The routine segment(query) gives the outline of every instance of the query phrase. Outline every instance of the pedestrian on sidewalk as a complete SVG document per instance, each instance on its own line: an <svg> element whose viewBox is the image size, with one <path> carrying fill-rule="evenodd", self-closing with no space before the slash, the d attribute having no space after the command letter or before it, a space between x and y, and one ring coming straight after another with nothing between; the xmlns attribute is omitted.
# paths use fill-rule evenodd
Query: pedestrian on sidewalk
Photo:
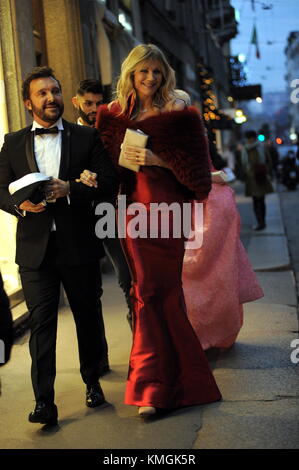
<svg viewBox="0 0 299 470"><path fill-rule="evenodd" d="M253 130L249 130L244 133L246 141L242 151L242 160L245 176L245 195L253 198L253 209L258 224L254 228L255 232L266 228L266 208L265 195L273 192L273 187L269 177L269 173L267 165L265 150L264 146L257 140L257 133Z"/></svg>
<svg viewBox="0 0 299 470"><path fill-rule="evenodd" d="M103 89L100 81L95 79L85 79L80 82L76 94L72 99L72 103L77 109L79 116L76 124L92 127L96 126L95 125L98 106L103 103ZM105 252L111 263L117 277L120 288L123 290L128 308L127 319L132 330L132 310L130 293L132 281L128 265L126 260L117 234L115 234L115 238L107 237L101 240L100 245L104 247ZM115 200L110 200L111 204L115 204ZM96 206L98 201L96 201L94 206ZM109 368L107 360L107 367Z"/></svg>
<svg viewBox="0 0 299 470"><path fill-rule="evenodd" d="M100 375L100 363L107 354L105 343L100 297L101 281L98 259L94 256L96 244L93 201L101 195L104 199L116 194L118 182L115 171L96 130L70 123L61 118L64 108L61 86L52 69L45 67L35 67L23 81L22 90L24 104L34 120L32 125L13 133L7 134L0 155L0 209L18 217L16 259L19 268L23 290L29 313L30 338L29 345L32 362L31 374L36 404L34 411L28 416L31 423L56 424L58 414L54 399L54 384L56 372L55 357L58 308L61 282L66 292L76 325L79 351L81 377L86 385L86 405L90 407L98 406L104 402L104 396L98 380ZM52 179L45 188L44 201L34 204L29 197L16 204L8 190L9 184L31 173L41 172ZM91 188L75 181L76 176L87 166L97 173L97 188Z"/></svg>
<svg viewBox="0 0 299 470"><path fill-rule="evenodd" d="M267 156L268 154L270 164L271 176L278 177L278 167L280 158L279 153L274 143L269 139L265 142L265 149Z"/></svg>
<svg viewBox="0 0 299 470"><path fill-rule="evenodd" d="M123 62L117 87L116 100L108 105L99 107L97 126L112 159L117 166L122 142L127 128L140 131L149 136L148 149L132 146L123 148L128 162L140 166L140 172L120 168L121 194L126 196L128 202L142 204L145 209L145 225L149 228L145 238L130 236L130 222L133 217L131 212L126 213L127 234L124 240L124 248L133 276L133 340L125 398L125 404L139 406L139 415L143 417L154 415L158 409L172 409L184 406L208 403L220 400L221 396L202 348L187 317L182 286L182 267L185 248L185 236L170 233L168 238L163 237L163 226L172 227L171 211L162 211L156 237L150 238L151 202L177 203L180 207L192 197L200 201L206 199L211 187L208 151L203 125L196 109L186 107L185 101L178 98L175 92L175 75L161 50L157 46L141 44L135 47ZM81 176L88 182L88 171Z"/></svg>
<svg viewBox="0 0 299 470"><path fill-rule="evenodd" d="M295 153L293 150L289 150L287 154L282 160L282 168L281 172L282 176L281 181L282 183L287 189L292 191L296 190L298 182L299 182L299 173L298 168L296 164L296 160Z"/></svg>

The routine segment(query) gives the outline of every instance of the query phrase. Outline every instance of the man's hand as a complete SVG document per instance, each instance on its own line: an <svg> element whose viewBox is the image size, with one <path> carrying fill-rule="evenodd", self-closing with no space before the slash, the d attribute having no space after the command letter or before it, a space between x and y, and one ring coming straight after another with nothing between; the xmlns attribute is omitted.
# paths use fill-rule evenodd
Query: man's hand
<svg viewBox="0 0 299 470"><path fill-rule="evenodd" d="M46 199L51 199L51 200L60 198L64 197L68 195L70 191L69 184L70 183L56 178L52 178L45 186L45 191Z"/></svg>
<svg viewBox="0 0 299 470"><path fill-rule="evenodd" d="M28 212L39 213L44 211L45 209L45 205L42 203L37 204L33 204L30 200L25 200L19 207L20 210L23 210Z"/></svg>
<svg viewBox="0 0 299 470"><path fill-rule="evenodd" d="M94 187L96 188L98 187L97 180L97 173L92 172L86 169L80 174L80 179L76 179L76 182L80 182L90 187Z"/></svg>

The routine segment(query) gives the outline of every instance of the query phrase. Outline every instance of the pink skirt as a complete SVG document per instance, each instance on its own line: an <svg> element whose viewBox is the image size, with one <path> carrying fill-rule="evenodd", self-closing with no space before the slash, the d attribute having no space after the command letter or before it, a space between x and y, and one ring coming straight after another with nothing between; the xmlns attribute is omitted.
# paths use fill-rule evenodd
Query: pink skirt
<svg viewBox="0 0 299 470"><path fill-rule="evenodd" d="M204 205L203 245L197 249L186 249L183 264L183 287L188 317L204 350L212 347L227 348L233 345L243 324L243 304L263 297L264 293L258 282L240 238L240 218L235 201L234 192L229 186L218 184L213 184L207 201Z"/></svg>

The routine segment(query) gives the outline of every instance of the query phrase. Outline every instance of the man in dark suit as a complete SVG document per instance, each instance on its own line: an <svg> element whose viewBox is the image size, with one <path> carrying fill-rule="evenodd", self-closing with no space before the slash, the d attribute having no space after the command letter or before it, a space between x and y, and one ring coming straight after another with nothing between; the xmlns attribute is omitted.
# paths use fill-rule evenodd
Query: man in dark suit
<svg viewBox="0 0 299 470"><path fill-rule="evenodd" d="M72 98L72 102L78 112L79 116L77 122L80 125L84 126L95 127L97 113L98 107L103 103L103 90L100 81L95 79L85 79L80 82L75 96ZM104 238L102 242L105 252L113 267L118 280L119 285L125 296L128 308L127 318L131 329L132 329L132 303L130 294L132 281L128 265L126 260L117 233L114 238ZM112 204L116 201L110 201Z"/></svg>
<svg viewBox="0 0 299 470"><path fill-rule="evenodd" d="M57 320L60 285L62 281L76 324L81 374L86 386L86 405L92 408L104 403L104 396L99 383L100 363L106 353L103 341L103 323L100 296L100 276L96 246L93 203L95 199L109 199L116 194L118 184L115 172L96 130L67 122L61 118L64 109L61 86L49 67L36 67L24 80L22 89L24 104L34 118L33 125L6 135L0 156L0 208L18 217L16 261L20 268L20 274L26 302L29 310L31 335L29 344L32 363L31 375L36 402L35 410L29 415L29 421L55 425L57 421L57 408L54 401L55 359ZM29 199L16 207L8 191L8 184L30 173L38 171L52 177L45 190L48 203L33 204ZM93 189L75 181L85 168L92 168L98 175L98 187Z"/></svg>

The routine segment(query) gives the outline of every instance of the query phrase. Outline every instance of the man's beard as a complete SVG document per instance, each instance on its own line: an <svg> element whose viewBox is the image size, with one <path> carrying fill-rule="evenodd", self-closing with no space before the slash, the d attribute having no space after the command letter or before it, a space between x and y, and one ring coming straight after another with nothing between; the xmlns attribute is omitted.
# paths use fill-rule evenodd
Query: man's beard
<svg viewBox="0 0 299 470"><path fill-rule="evenodd" d="M55 111L57 112L53 113L54 109L52 107L51 111L44 106L41 108L37 108L31 101L32 111L32 112L42 120L45 122L51 123L55 123L62 115L64 110L64 104L62 103L52 103L53 107L55 105L56 106Z"/></svg>
<svg viewBox="0 0 299 470"><path fill-rule="evenodd" d="M78 113L80 118L90 126L94 127L96 122L96 116L91 113L88 114L84 113L84 112L80 106L78 108Z"/></svg>

